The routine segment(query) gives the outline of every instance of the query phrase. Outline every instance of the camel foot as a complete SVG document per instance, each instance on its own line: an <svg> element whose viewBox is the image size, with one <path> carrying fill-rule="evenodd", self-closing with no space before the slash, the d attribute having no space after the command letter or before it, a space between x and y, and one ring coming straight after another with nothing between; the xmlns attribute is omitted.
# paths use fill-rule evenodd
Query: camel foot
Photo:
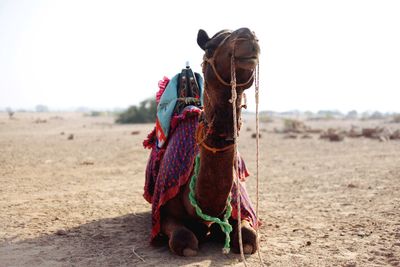
<svg viewBox="0 0 400 267"><path fill-rule="evenodd" d="M198 247L198 241L196 237L191 231L186 228L182 227L175 230L172 234L169 241L169 246L172 252L173 252L180 256L184 256L188 257L197 255Z"/></svg>
<svg viewBox="0 0 400 267"><path fill-rule="evenodd" d="M253 252L253 245L245 244L244 243L243 248L244 254L252 254Z"/></svg>
<svg viewBox="0 0 400 267"><path fill-rule="evenodd" d="M258 247L257 233L256 232L250 225L247 221L242 221L241 232L242 232L242 236L243 250L244 254L253 254L257 251ZM233 234L232 245L232 251L235 253L240 253L239 243L239 239L237 227L236 225L234 228Z"/></svg>
<svg viewBox="0 0 400 267"><path fill-rule="evenodd" d="M183 256L188 257L196 256L197 254L197 250L193 250L189 248L185 248L183 251Z"/></svg>

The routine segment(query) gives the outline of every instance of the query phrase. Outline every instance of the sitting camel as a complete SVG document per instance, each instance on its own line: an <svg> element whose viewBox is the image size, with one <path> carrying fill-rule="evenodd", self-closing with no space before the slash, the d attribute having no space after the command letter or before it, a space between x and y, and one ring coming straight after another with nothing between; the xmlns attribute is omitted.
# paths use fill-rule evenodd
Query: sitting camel
<svg viewBox="0 0 400 267"><path fill-rule="evenodd" d="M239 253L239 242L237 225L238 211L241 216L241 229L244 254L254 254L258 248L256 229L259 223L246 191L241 181L237 186L234 178L237 174L242 181L248 175L244 162L239 155L235 163L233 111L231 100L231 63L235 67L237 99L236 98L237 129L240 129L240 113L243 91L253 84L260 49L255 34L247 28L242 28L235 31L222 30L210 38L204 30L198 30L197 44L205 51L203 64L204 92L202 99L203 108L198 111L191 111L180 114L169 131L168 140L162 148L158 147L155 140L159 137L155 129L144 144L152 150L146 171L145 199L152 203L152 241L161 236L168 237L170 250L178 255L185 256L193 256L197 254L199 241L203 241L213 235L218 236L221 229L212 225L212 223L200 217L191 203L190 194L190 179L196 171L197 178L195 182L193 194L196 202L204 214L222 219L230 201L232 205L232 215L229 220L234 229L231 235L233 252ZM239 197L241 202L241 211L237 210L236 204ZM238 163L238 173L233 167ZM241 193L236 195L238 185Z"/></svg>

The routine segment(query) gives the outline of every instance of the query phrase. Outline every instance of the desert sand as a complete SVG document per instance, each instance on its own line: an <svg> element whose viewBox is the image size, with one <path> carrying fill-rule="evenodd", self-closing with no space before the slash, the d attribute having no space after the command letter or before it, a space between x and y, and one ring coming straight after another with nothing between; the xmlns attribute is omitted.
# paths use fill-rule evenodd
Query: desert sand
<svg viewBox="0 0 400 267"><path fill-rule="evenodd" d="M12 121L5 112L0 115L0 266L233 266L243 266L237 254L222 255L220 243L203 243L197 257L187 258L172 255L166 246L154 247L149 244L151 223L150 218L151 206L143 198L144 172L149 151L142 148L142 142L152 128L152 124L116 125L112 117L89 117L79 113L17 113ZM260 172L260 216L263 222L260 232L262 257L266 266L400 266L400 141L381 142L365 138L347 138L341 142L329 142L314 134L308 139L285 139L282 134L274 133L273 128L281 126L280 120L262 125ZM248 179L247 188L255 204L255 139L251 138L255 128L252 120L247 120L240 134L240 151L253 175ZM333 123L343 127L385 124L385 121L313 121L311 126L323 128ZM256 254L247 257L248 266L258 266L258 258ZM400 128L399 124L392 124L387 127Z"/></svg>

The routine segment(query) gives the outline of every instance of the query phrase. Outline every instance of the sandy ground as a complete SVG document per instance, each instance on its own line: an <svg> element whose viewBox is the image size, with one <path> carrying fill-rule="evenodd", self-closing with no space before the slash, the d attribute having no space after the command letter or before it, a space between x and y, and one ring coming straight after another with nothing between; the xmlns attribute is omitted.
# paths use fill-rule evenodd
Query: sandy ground
<svg viewBox="0 0 400 267"><path fill-rule="evenodd" d="M0 266L204 266L243 265L236 254L221 255L222 244L204 243L197 258L183 258L171 254L166 246L156 247L149 246L150 222L150 205L143 199L144 171L149 151L142 148L141 143L153 125L115 125L111 117L85 117L81 114L71 113L58 114L16 113L16 120L9 120L6 113L0 113ZM261 141L260 214L264 224L260 231L261 239L261 252L266 266L400 266L400 141L383 142L363 138L334 142L319 139L316 134L310 139L284 139L282 134L273 133L272 128L281 125L277 122L261 126L269 132L263 132ZM250 137L255 127L247 123L240 134L240 150L251 172L255 173L255 140ZM255 201L255 175L248 180L249 193ZM249 266L257 266L258 258L254 255L247 257ZM326 127L333 122L312 122L314 127ZM384 122L351 122L359 125L378 124ZM337 125L350 126L349 122L335 121ZM67 140L70 134L74 135L73 140ZM47 122L34 122L39 118ZM140 131L132 136L131 131ZM390 127L400 127L391 123Z"/></svg>

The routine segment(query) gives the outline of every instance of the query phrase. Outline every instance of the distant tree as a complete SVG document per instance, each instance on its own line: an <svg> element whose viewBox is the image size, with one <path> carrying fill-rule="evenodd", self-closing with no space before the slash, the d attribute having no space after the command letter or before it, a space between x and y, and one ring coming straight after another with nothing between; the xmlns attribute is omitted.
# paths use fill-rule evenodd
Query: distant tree
<svg viewBox="0 0 400 267"><path fill-rule="evenodd" d="M86 107L79 107L74 111L82 113L87 113L91 112L90 108Z"/></svg>
<svg viewBox="0 0 400 267"><path fill-rule="evenodd" d="M322 118L328 119L339 118L343 116L343 115L340 111L336 110L321 110L317 112L317 115Z"/></svg>
<svg viewBox="0 0 400 267"><path fill-rule="evenodd" d="M103 112L94 110L95 111L91 111L88 115L92 117L96 117L103 116L107 114L107 112Z"/></svg>
<svg viewBox="0 0 400 267"><path fill-rule="evenodd" d="M35 109L37 113L38 112L49 112L49 110L47 106L43 105L36 105Z"/></svg>
<svg viewBox="0 0 400 267"><path fill-rule="evenodd" d="M365 111L361 113L361 120L368 120L372 113L369 111Z"/></svg>
<svg viewBox="0 0 400 267"><path fill-rule="evenodd" d="M358 112L356 110L352 110L348 112L346 116L347 119L354 119L358 118Z"/></svg>
<svg viewBox="0 0 400 267"><path fill-rule="evenodd" d="M400 123L400 114L393 114L393 121L392 122L396 123Z"/></svg>
<svg viewBox="0 0 400 267"><path fill-rule="evenodd" d="M13 119L13 115L16 113L10 108L7 108L6 110L9 116L9 119Z"/></svg>
<svg viewBox="0 0 400 267"><path fill-rule="evenodd" d="M370 119L374 120L376 119L380 120L378 119L384 119L384 115L380 112L378 111L376 111L372 113L369 118Z"/></svg>
<svg viewBox="0 0 400 267"><path fill-rule="evenodd" d="M140 123L155 122L156 118L157 106L156 100L154 99L147 99L141 102L140 102L139 106L131 106L124 112L123 112L117 117L116 122L119 123Z"/></svg>
<svg viewBox="0 0 400 267"><path fill-rule="evenodd" d="M314 113L311 111L305 111L304 114L306 117L306 118L310 118L314 117Z"/></svg>

